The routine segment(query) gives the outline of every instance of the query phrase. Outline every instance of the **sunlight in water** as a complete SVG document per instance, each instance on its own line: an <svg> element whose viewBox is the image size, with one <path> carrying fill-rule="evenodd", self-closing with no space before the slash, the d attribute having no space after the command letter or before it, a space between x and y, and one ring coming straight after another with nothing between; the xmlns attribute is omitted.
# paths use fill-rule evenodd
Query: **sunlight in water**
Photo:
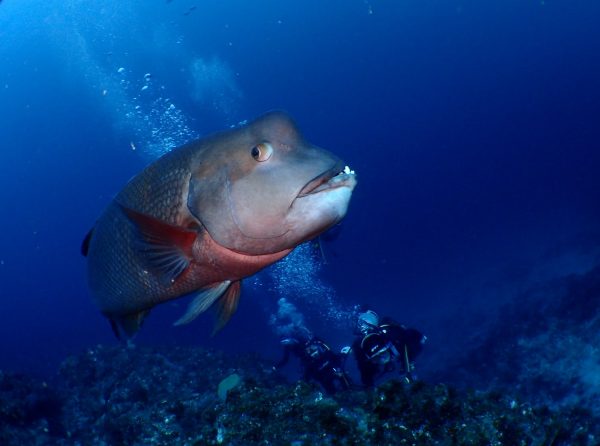
<svg viewBox="0 0 600 446"><path fill-rule="evenodd" d="M200 136L192 129L186 116L169 98L163 96L165 90L164 86L156 85L150 72L133 80L129 79L132 77L124 67L120 67L116 70L120 78L119 84L124 94L125 100L118 106L122 109L123 115L121 124L125 127L124 131L130 132L132 140L130 146L133 151L139 149L153 160L172 149Z"/></svg>
<svg viewBox="0 0 600 446"><path fill-rule="evenodd" d="M52 15L52 21L61 25L51 29L50 37L54 41L57 53L63 60L63 66L97 98L100 107L113 116L115 127L129 140L128 149L137 151L146 159L153 160L174 148L200 136L190 117L173 98L183 89L186 97L191 97L201 109L224 120L224 126L235 120L243 98L243 93L237 81L237 75L228 62L218 57L198 57L185 43L176 25L161 25L154 27L150 36L139 31L145 29L146 18L143 11L127 3L118 4L105 0L89 4L81 0L74 0L67 3L64 9ZM187 69L183 71L190 77L184 82L173 83L165 73L174 73L179 67L157 66L153 59L158 55L166 61L176 55ZM138 57L144 61L145 71L141 71ZM128 43L126 50L121 45L125 39ZM138 56L134 57L128 53L134 53L137 48ZM155 78L153 70L159 73ZM148 50L149 43L153 51Z"/></svg>
<svg viewBox="0 0 600 446"><path fill-rule="evenodd" d="M194 60L191 65L191 72L193 84L193 96L195 101L200 105L213 110L221 114L227 121L231 121L232 118L236 113L243 95L241 90L238 85L235 73L226 62L216 57L209 59L198 58Z"/></svg>

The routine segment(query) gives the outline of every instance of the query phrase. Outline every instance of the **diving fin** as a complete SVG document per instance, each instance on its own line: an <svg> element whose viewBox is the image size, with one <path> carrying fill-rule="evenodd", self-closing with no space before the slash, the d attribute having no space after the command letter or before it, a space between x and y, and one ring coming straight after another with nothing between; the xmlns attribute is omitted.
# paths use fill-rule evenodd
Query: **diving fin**
<svg viewBox="0 0 600 446"><path fill-rule="evenodd" d="M188 306L185 314L174 323L174 325L181 325L189 323L205 311L218 299L223 295L232 282L230 280L226 280L211 288L204 290L197 295Z"/></svg>

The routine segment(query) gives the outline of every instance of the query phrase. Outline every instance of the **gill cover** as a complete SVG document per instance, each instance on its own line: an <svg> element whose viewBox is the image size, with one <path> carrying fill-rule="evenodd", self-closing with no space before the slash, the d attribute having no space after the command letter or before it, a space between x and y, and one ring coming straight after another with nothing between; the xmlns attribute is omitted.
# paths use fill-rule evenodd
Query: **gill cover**
<svg viewBox="0 0 600 446"><path fill-rule="evenodd" d="M278 252L296 246L298 236L289 237L290 225L288 214L302 188L312 180L339 164L339 160L329 153L305 142L289 117L281 112L273 112L265 115L244 127L211 138L205 150L201 151L201 158L194 168L190 182L188 201L188 209L205 227L213 239L223 246L236 251L254 255ZM216 172L214 166L219 166Z"/></svg>

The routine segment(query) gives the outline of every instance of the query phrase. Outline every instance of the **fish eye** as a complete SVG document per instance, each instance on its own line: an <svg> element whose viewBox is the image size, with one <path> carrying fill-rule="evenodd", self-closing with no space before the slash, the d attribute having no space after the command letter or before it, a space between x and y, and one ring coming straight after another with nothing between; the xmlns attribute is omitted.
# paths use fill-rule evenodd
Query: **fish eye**
<svg viewBox="0 0 600 446"><path fill-rule="evenodd" d="M261 162L267 161L271 156L273 152L273 147L268 143L260 143L253 147L251 151L251 155L256 161Z"/></svg>

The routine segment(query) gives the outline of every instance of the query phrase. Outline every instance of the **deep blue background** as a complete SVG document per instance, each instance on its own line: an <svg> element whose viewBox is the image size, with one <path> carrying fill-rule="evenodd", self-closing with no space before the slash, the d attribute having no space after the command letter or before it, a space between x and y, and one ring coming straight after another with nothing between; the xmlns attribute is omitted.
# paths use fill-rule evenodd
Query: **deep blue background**
<svg viewBox="0 0 600 446"><path fill-rule="evenodd" d="M329 260L317 277L335 292L336 307L344 311L357 303L370 303L376 310L423 329L430 337L430 348L423 356L424 369L444 366L435 362L436 352L459 345L466 329L449 324L471 311L493 320L495 307L532 283L598 265L600 205L600 3L593 1L435 1L431 0L243 1L66 1L51 5L41 0L4 0L0 10L0 368L47 374L66 356L96 344L116 342L105 320L93 305L86 283L84 258L79 255L80 242L106 204L130 177L158 155L153 147L173 134L179 144L191 133L206 134L277 107L291 112L309 140L342 156L360 177L341 235L325 247ZM256 285L246 287L238 313L221 333L210 339L210 315L182 328L169 325L185 310L181 302L156 308L137 338L138 343L182 343L218 347L230 352L256 350L274 359L278 354L277 340L267 322L280 294ZM180 134L151 107L159 97L169 98L189 132ZM294 299L310 326L321 335L331 323L320 316L317 303ZM326 335L336 347L351 340L351 332L342 321ZM200 60L214 76L200 85L194 63ZM144 73L152 73L150 89L142 93ZM141 103L137 121L123 117Z"/></svg>

